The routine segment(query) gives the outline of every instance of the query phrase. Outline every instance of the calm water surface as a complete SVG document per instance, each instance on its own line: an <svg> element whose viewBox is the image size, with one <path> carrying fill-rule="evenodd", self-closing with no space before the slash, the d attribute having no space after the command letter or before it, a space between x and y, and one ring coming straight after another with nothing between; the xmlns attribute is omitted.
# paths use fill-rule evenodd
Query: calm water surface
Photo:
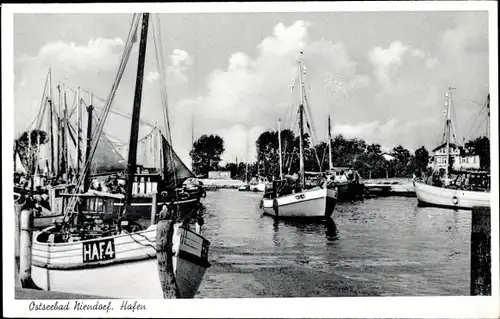
<svg viewBox="0 0 500 319"><path fill-rule="evenodd" d="M344 295L383 295L387 296L446 295L469 295L470 249L470 233L471 211L417 207L417 198L395 197L368 199L359 202L337 204L332 223L305 224L287 221L276 221L271 217L262 215L259 205L261 194L231 190L220 190L216 192L208 192L204 202L207 208L203 233L211 242L210 260L213 266L208 269L197 297L203 298L220 297L304 296L314 295L323 296L343 295L337 283L342 282L345 286L358 285L364 289L347 292Z"/></svg>

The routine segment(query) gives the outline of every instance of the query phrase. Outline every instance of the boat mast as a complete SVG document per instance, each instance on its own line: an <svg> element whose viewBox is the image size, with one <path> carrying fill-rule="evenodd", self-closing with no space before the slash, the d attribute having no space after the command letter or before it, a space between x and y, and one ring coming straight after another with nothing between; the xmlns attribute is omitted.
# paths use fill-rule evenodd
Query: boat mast
<svg viewBox="0 0 500 319"><path fill-rule="evenodd" d="M88 115L87 126L87 137L85 159L85 163L89 162L90 153L91 149L91 145L92 139L91 140L92 132L92 122L93 100L93 93L90 93L90 102L88 107L87 108ZM85 172L84 184L84 188L83 190L85 193L88 189L90 184L90 178L89 180L90 172L90 166Z"/></svg>
<svg viewBox="0 0 500 319"><path fill-rule="evenodd" d="M486 136L489 140L490 136L490 94L488 94L487 99L487 115L486 132Z"/></svg>
<svg viewBox="0 0 500 319"><path fill-rule="evenodd" d="M81 152L80 147L81 149L81 145L82 135L81 137L82 129L81 127L82 117L81 99L80 92L80 87L78 87L77 90L77 131L76 152L76 173L77 179L79 178L80 174L80 166Z"/></svg>
<svg viewBox="0 0 500 319"><path fill-rule="evenodd" d="M142 18L142 23L137 72L134 99L130 137L127 170L126 198L125 213L129 210L132 194L132 188L136 171L137 149L140 116L142 93L143 80L145 59L148 27L149 17L149 13L143 13Z"/></svg>
<svg viewBox="0 0 500 319"><path fill-rule="evenodd" d="M279 155L279 162L280 176L280 180L283 180L283 176L282 159L282 152L281 135L281 130L280 125L281 121L282 120L278 119L278 137Z"/></svg>
<svg viewBox="0 0 500 319"><path fill-rule="evenodd" d="M299 149L300 155L299 153L300 167L300 182L303 189L305 187L305 183L304 160L303 140L304 130L303 126L304 100L303 90L302 71L302 67L300 59L299 62L299 84L300 94L299 117L299 128L300 132L299 145ZM304 52L300 52L301 56Z"/></svg>
<svg viewBox="0 0 500 319"><path fill-rule="evenodd" d="M53 109L52 96L51 75L51 70L49 67L49 96L48 100L49 106L49 122L50 128L49 126L50 133L49 131L50 159L50 167L49 165L50 170L49 175L53 177L54 169L54 146L53 125Z"/></svg>
<svg viewBox="0 0 500 319"><path fill-rule="evenodd" d="M329 170L331 171L333 170L332 155L332 146L331 129L331 123L330 114L328 117L328 143L329 161Z"/></svg>
<svg viewBox="0 0 500 319"><path fill-rule="evenodd" d="M57 151L58 149L57 161L55 171L56 169L56 176L59 177L60 169L61 156L62 144L62 140L61 133L62 129L61 116L61 98L60 85L58 82L57 86L58 102L57 123Z"/></svg>
<svg viewBox="0 0 500 319"><path fill-rule="evenodd" d="M64 99L63 120L62 141L63 153L62 151L61 158L61 168L60 172L63 177L65 173L67 177L68 160L68 156L67 137L68 128L67 113L67 99L66 90L64 90L63 99Z"/></svg>

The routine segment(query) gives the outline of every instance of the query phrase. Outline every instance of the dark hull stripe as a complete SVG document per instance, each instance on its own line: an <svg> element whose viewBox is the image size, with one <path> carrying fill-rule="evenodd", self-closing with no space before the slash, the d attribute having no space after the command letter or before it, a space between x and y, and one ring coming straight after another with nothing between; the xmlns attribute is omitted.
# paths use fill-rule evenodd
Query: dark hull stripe
<svg viewBox="0 0 500 319"><path fill-rule="evenodd" d="M458 210L458 209L467 210L471 210L474 208L470 207L464 207L457 205L445 205L430 203L420 200L418 200L418 205L421 207L431 207L444 208Z"/></svg>

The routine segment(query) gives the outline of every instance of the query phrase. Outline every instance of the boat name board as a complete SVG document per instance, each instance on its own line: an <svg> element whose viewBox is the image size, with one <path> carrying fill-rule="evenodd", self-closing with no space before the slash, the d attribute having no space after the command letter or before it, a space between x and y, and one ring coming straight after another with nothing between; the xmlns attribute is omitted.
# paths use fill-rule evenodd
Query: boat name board
<svg viewBox="0 0 500 319"><path fill-rule="evenodd" d="M83 262L86 263L94 262L113 259L116 257L114 240L113 238L104 239L88 242L83 242L82 245Z"/></svg>

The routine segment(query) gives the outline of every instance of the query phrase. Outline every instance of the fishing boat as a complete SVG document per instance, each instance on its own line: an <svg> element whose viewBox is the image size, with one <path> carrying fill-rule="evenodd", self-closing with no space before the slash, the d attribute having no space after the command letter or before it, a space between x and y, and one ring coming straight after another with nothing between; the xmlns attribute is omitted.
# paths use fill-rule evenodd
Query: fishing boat
<svg viewBox="0 0 500 319"><path fill-rule="evenodd" d="M201 283L206 270L211 265L208 261L209 241L201 234L202 218L204 207L198 202L198 207L187 214L180 214L177 205L170 205L157 213L156 205L151 204L148 216L135 214L130 210L134 188L147 189L155 184L141 185L142 180L137 180L137 142L138 138L143 76L149 20L149 13L134 14L131 27L122 58L123 65L127 61L134 43L134 37L142 21L137 75L129 146L126 195L87 189L82 192L62 194L63 220L43 230L34 238L32 257L32 277L35 284L42 289L55 291L116 298L165 298L159 279L158 271L169 271L168 264L173 265L173 271L180 298L193 298ZM159 264L156 259L158 252L155 244L158 240L172 243L172 256L163 269L159 269ZM171 238L157 237L166 235L157 234L157 222L165 218L175 220ZM82 176L78 181L78 185L87 184L90 162L99 142L98 138L92 141L92 148L86 159ZM109 110L125 68L120 68L105 106ZM167 156L165 163L174 166L173 157ZM117 212L115 208L116 204L121 204L123 211ZM95 133L98 137L102 132L101 125ZM160 71L164 74L161 63L157 60Z"/></svg>
<svg viewBox="0 0 500 319"><path fill-rule="evenodd" d="M130 298L163 299L163 293L158 276L158 264L156 258L156 224L145 227L131 220L122 221L119 231L116 231L113 222L117 215L110 209L114 203L123 201L125 196L118 194L91 192L75 195L80 201L81 210L73 213L82 215L84 219L65 226L61 224L50 227L37 234L33 242L32 261L32 277L35 284L42 290L83 294L114 298ZM173 251L173 270L181 298L193 298L196 293L209 266L208 257L209 241L188 224L176 223L172 239ZM66 206L74 195L68 194L64 196Z"/></svg>
<svg viewBox="0 0 500 319"><path fill-rule="evenodd" d="M337 188L338 192L338 201L352 200L362 198L365 190L365 184L361 180L359 173L355 170L351 168L347 167L332 167L327 173L328 178L332 181Z"/></svg>
<svg viewBox="0 0 500 319"><path fill-rule="evenodd" d="M486 172L462 171L455 172L455 179L449 171L451 135L451 110L452 102L451 91L451 87L446 94L446 104L447 108L446 113L447 116L444 136L446 140L446 153L444 173L444 178L440 178L438 172L428 178L426 182L418 178L414 178L413 184L418 201L420 205L427 205L454 208L471 209L475 206L479 206L490 207L490 174ZM489 109L489 95L487 101Z"/></svg>
<svg viewBox="0 0 500 319"><path fill-rule="evenodd" d="M292 175L287 178L283 178L281 159L281 141L280 134L278 135L280 160L280 168L281 180L273 183L272 191L266 194L262 200L261 205L265 213L281 218L318 219L326 219L331 218L337 201L337 190L335 186L325 181L316 185L306 185L304 163L304 152L303 148L304 130L304 97L302 76L303 71L300 59L298 65L298 70L300 94L300 104L298 109L299 117L299 146L300 174L296 180ZM277 131L280 132L280 127Z"/></svg>
<svg viewBox="0 0 500 319"><path fill-rule="evenodd" d="M238 187L238 191L250 191L250 185L248 181L248 158L247 161L245 169L245 180L242 185Z"/></svg>

